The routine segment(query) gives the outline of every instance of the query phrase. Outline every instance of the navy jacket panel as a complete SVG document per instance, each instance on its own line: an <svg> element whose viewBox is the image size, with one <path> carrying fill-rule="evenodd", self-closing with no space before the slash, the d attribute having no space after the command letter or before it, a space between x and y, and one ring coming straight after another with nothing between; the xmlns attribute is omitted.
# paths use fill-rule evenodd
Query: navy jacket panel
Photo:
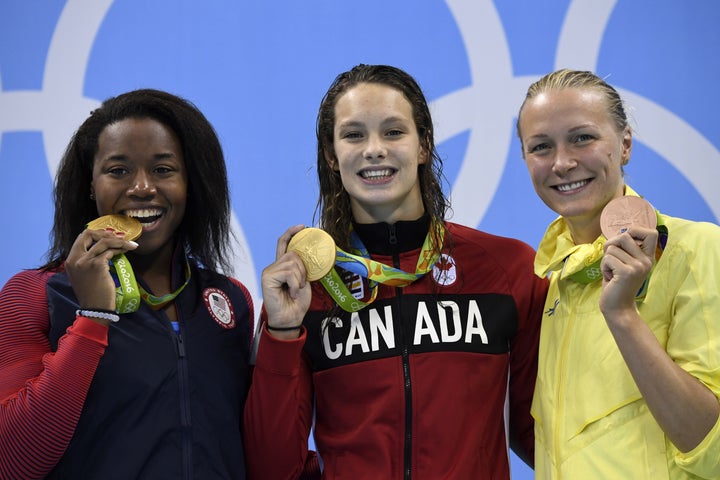
<svg viewBox="0 0 720 480"><path fill-rule="evenodd" d="M136 313L121 315L121 320L110 326L107 349L97 369L74 437L61 461L48 478L59 479L244 479L245 471L240 425L245 398L249 387L249 352L251 341L250 306L242 289L223 275L193 267L190 282L175 300L178 314L179 332L175 332L165 312L152 310L144 301ZM77 303L65 273L58 273L48 280L47 294L51 320L50 341L53 348L74 320Z"/></svg>

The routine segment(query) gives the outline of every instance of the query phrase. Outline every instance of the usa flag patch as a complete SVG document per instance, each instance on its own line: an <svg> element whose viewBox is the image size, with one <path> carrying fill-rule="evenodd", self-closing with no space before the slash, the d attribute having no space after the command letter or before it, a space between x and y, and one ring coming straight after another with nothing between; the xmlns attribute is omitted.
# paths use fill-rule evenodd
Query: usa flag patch
<svg viewBox="0 0 720 480"><path fill-rule="evenodd" d="M206 288L203 292L203 298L206 306L213 319L222 327L226 329L232 329L236 325L234 313L228 297L224 292L216 288Z"/></svg>

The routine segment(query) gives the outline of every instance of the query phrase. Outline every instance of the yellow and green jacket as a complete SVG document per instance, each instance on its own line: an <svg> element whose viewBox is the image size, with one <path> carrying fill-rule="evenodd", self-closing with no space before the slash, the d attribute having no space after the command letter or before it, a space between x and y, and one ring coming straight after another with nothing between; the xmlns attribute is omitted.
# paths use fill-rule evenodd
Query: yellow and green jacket
<svg viewBox="0 0 720 480"><path fill-rule="evenodd" d="M541 330L538 377L532 409L536 434L535 465L536 479L604 479L660 480L667 479L720 479L720 420L694 450L682 453L667 439L648 409L619 351L599 309L602 284L596 261L602 257L605 237L601 236L591 244L575 245L563 218L558 218L549 226L537 252L535 267L537 276L549 276L550 284ZM644 296L638 297L637 306L641 316L675 362L705 385L720 398L720 229L717 225L675 218L657 213L659 224L668 228L667 243L651 273ZM627 195L638 195L627 186Z"/></svg>

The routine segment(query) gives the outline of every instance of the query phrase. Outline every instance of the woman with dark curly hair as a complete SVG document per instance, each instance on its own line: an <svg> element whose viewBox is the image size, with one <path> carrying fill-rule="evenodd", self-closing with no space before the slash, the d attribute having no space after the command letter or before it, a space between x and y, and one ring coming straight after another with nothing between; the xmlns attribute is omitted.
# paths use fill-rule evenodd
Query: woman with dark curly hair
<svg viewBox="0 0 720 480"><path fill-rule="evenodd" d="M105 101L78 129L65 152L56 176L54 225L47 263L39 269L22 271L10 279L0 293L0 477L77 479L124 478L176 479L181 478L244 479L245 471L240 425L249 379L248 361L252 334L253 305L250 295L240 282L220 272L229 271L228 251L230 206L223 152L214 129L202 113L188 101L163 91L146 89L128 92Z"/></svg>

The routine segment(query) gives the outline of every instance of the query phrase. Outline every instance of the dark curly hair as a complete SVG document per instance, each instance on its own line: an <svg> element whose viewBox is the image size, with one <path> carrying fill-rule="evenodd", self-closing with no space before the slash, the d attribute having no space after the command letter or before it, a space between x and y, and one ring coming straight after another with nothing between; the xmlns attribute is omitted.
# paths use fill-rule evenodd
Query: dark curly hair
<svg viewBox="0 0 720 480"><path fill-rule="evenodd" d="M229 250L230 228L230 200L225 161L221 145L213 126L194 104L185 99L163 91L151 89L141 89L128 92L105 100L99 108L93 111L74 134L62 158L56 176L53 195L55 207L50 249L44 269L57 268L65 261L76 238L84 229L87 223L98 216L97 206L91 198L92 172L100 134L107 126L129 118L156 120L174 132L179 141L188 175L187 200L185 215L178 229L179 237L184 239L187 254L202 266L230 272Z"/></svg>

